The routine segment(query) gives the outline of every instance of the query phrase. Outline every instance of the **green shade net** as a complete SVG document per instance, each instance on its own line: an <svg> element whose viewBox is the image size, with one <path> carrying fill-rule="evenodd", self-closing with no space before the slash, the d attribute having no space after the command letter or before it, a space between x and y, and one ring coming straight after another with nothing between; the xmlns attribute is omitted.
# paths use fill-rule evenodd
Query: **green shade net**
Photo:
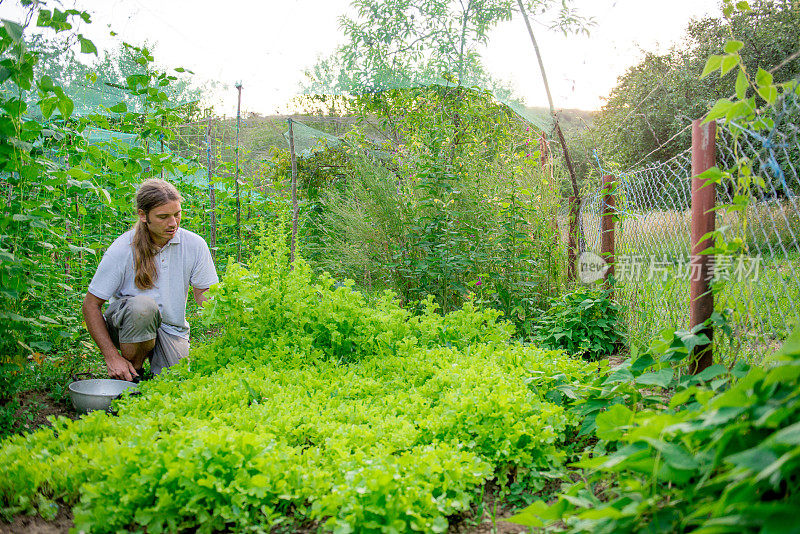
<svg viewBox="0 0 800 534"><path fill-rule="evenodd" d="M296 155L303 157L309 157L314 151L323 150L327 148L339 146L342 142L341 138L304 124L292 119L292 131L294 139L294 147ZM283 134L288 146L290 142L290 133L288 128Z"/></svg>

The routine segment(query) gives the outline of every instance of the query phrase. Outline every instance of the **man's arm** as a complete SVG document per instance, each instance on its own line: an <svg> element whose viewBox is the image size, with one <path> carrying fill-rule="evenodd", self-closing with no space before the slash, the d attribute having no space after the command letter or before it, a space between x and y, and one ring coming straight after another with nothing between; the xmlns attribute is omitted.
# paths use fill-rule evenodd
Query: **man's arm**
<svg viewBox="0 0 800 534"><path fill-rule="evenodd" d="M198 288L192 287L193 296L195 301L198 305L202 305L202 303L209 299L206 293L209 288Z"/></svg>
<svg viewBox="0 0 800 534"><path fill-rule="evenodd" d="M106 363L109 377L129 381L137 375L132 364L122 356L111 340L101 309L105 301L91 293L87 292L82 305L82 312L88 331L102 353Z"/></svg>

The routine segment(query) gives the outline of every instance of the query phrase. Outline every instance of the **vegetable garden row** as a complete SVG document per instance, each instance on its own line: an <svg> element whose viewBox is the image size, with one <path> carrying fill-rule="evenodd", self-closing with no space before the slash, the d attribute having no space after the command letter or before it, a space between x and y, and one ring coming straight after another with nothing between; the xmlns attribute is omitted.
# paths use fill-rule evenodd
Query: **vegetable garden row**
<svg viewBox="0 0 800 534"><path fill-rule="evenodd" d="M77 531L110 532L144 529L148 532L211 531L266 532L274 528L320 527L337 532L441 532L478 502L481 487L492 480L506 493L513 484L535 493L546 480L581 480L547 503L537 501L513 520L532 526L563 518L572 531L738 531L783 532L800 500L797 493L800 441L800 339L795 335L769 371L738 366L734 386L719 365L698 376L681 376L672 369L700 339L691 333L678 333L609 371L607 361L591 362L511 341L512 325L470 305L443 317L430 300L426 312L415 316L398 305L390 292L370 303L352 286L314 275L302 261L289 268L284 241L271 234L249 269L232 263L204 313L205 322L223 324L221 333L163 376L140 386L141 394L118 402L118 416L97 412L76 421L61 419L52 427L6 440L0 449L0 493L5 514L33 512L52 518L59 502L72 506Z"/></svg>

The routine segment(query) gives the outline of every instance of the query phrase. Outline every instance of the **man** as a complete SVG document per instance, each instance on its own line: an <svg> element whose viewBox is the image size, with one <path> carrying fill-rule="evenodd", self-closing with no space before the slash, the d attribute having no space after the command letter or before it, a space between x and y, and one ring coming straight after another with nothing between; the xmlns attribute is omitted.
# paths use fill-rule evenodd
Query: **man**
<svg viewBox="0 0 800 534"><path fill-rule="evenodd" d="M82 306L83 314L88 330L104 357L110 377L129 381L141 376L144 360L149 357L152 371L155 375L187 356L189 349L189 327L185 314L188 289L192 287L194 298L199 305L206 300L205 291L219 281L208 246L201 237L180 227L182 198L175 187L163 180L151 179L141 184L136 197L138 220L134 228L117 238L105 253L90 284ZM101 310L103 304L112 299L104 314Z"/></svg>

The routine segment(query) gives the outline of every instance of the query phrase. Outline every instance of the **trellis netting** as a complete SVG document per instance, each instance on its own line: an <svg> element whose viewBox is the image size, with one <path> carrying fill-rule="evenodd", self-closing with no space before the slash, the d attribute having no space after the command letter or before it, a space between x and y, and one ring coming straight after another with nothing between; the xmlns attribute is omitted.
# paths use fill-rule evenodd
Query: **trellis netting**
<svg viewBox="0 0 800 534"><path fill-rule="evenodd" d="M37 300L68 312L74 311L74 300L79 297L105 248L135 221L133 199L138 182L152 175L176 182L184 197L185 226L207 238L221 264L242 247L243 242L255 237L259 218L269 217L291 205L291 199L272 180L289 180L284 165L288 146L286 117L267 117L246 113L236 121L226 117L198 118L193 92L174 80L161 87L162 78L151 78L141 85L142 77L165 74L152 72L152 58L146 50L128 46L131 57L121 54L86 66L65 53L73 43L56 40L65 50L44 46L36 77L47 75L72 100L65 109L37 108L42 94L35 88L22 92L28 105L28 118L67 133L64 143L51 142L53 172L64 178L62 187L52 192L34 179L17 186L0 176L0 192L20 205L53 200L49 228L39 227L35 233L43 245L29 251L39 265ZM441 56L438 60L395 64L391 58L377 70L334 69L332 79L319 78L302 92L304 97L326 95L351 101L394 91L439 93L459 103L468 93L491 109L499 108L510 129L523 134L507 152L533 160L535 147L525 145L529 136L533 145L538 142L539 131L551 129L550 113L528 109L482 73L475 48L485 41L476 29L474 46L454 46L455 54ZM399 162L397 149L407 139L388 128L379 113L366 111L356 118L343 114L292 116L296 156L306 159L333 147L347 147L353 130L380 164L416 176L411 157ZM430 113L430 130L449 123L453 132L466 127L469 116L444 105ZM462 151L472 173L487 172L496 152L484 146ZM71 157L69 144L93 154L99 149L104 157L95 161ZM27 237L22 230L4 237L4 244L19 248ZM48 231L66 237L49 249ZM516 202L532 207L535 199L516 195ZM490 14L473 10L469 15L479 21ZM33 22L21 35L26 41L33 31ZM169 170L159 171L159 163L170 162ZM502 202L489 196L496 212ZM7 91L14 80L5 81L1 90ZM515 2L504 0L494 4L512 6ZM486 109L475 106L476 116ZM309 211L301 198L301 210ZM298 111L308 111L298 103Z"/></svg>

